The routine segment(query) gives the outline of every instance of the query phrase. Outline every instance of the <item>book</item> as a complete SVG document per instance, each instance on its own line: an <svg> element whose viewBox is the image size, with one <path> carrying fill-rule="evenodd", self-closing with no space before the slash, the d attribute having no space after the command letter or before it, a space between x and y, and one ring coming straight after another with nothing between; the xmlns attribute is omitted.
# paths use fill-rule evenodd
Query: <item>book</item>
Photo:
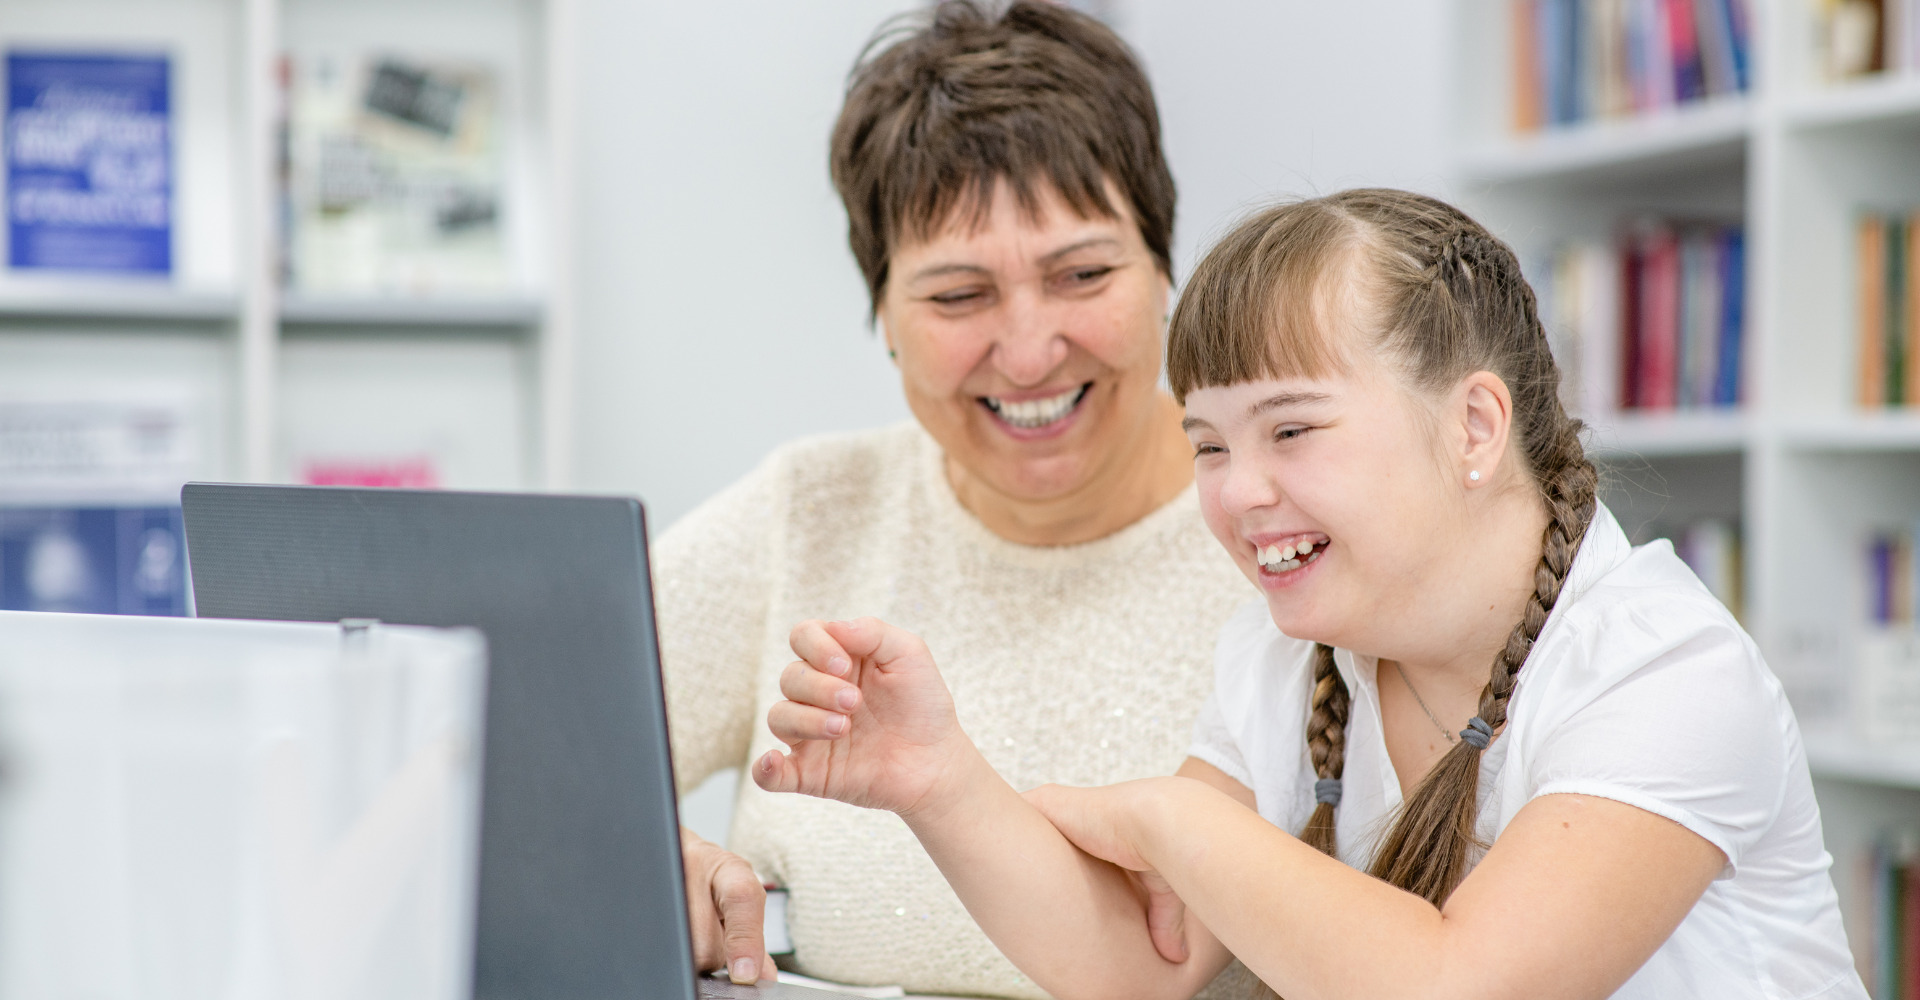
<svg viewBox="0 0 1920 1000"><path fill-rule="evenodd" d="M1752 33L1749 0L1513 0L1508 21L1511 38L1512 124L1520 131L1655 111L1711 97L1747 91Z"/></svg>
<svg viewBox="0 0 1920 1000"><path fill-rule="evenodd" d="M84 506L76 507L0 507L0 607L9 610L59 611L101 614L182 615L188 614L184 535L178 506Z"/></svg>
<svg viewBox="0 0 1920 1000"><path fill-rule="evenodd" d="M1745 305L1745 242L1743 228L1735 226L1724 230L1722 251L1718 259L1721 267L1717 369L1712 398L1713 405L1725 407L1736 406L1743 402L1741 390L1744 381L1742 377Z"/></svg>
<svg viewBox="0 0 1920 1000"><path fill-rule="evenodd" d="M166 277L173 271L173 157L169 58L159 55L19 49L7 52L6 161L8 266L15 270Z"/></svg>
<svg viewBox="0 0 1920 1000"><path fill-rule="evenodd" d="M1886 405L1885 345L1886 290L1886 228L1884 218L1868 212L1856 224L1856 292L1858 373L1856 395L1860 406L1873 407Z"/></svg>
<svg viewBox="0 0 1920 1000"><path fill-rule="evenodd" d="M503 128L495 72L483 65L388 54L375 56L321 54L291 61L287 71L288 285L305 293L420 296L500 291L511 283L507 258Z"/></svg>

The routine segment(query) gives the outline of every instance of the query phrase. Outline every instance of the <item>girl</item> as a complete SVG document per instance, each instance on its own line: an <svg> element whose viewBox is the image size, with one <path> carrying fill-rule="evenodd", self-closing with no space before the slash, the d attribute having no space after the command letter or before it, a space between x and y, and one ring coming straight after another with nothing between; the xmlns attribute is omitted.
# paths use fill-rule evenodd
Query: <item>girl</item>
<svg viewBox="0 0 1920 1000"><path fill-rule="evenodd" d="M761 787L824 796L900 814L999 948L1056 998L1188 997L1235 956L1285 997L1865 997L1847 952L1796 722L1752 641L1662 542L1634 549L1595 495L1596 475L1558 398L1558 373L1512 251L1453 207L1403 191L1359 190L1270 209L1244 222L1204 259L1173 315L1168 379L1185 408L1203 511L1211 531L1265 597L1230 621L1216 647L1216 687L1179 775L1094 789L1040 788L1022 798L990 769L966 737L925 645L877 620L799 625L769 729L792 750L767 752L753 768ZM1115 738L1125 739L1124 717L1155 705L1117 705Z"/></svg>

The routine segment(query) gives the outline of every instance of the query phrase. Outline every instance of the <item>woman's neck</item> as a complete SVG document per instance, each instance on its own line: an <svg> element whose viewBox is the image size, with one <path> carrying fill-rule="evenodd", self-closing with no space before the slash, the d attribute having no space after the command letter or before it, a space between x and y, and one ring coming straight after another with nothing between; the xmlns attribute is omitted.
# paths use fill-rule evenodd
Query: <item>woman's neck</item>
<svg viewBox="0 0 1920 1000"><path fill-rule="evenodd" d="M1042 546L1072 545L1104 538L1134 523L1173 499L1193 481L1191 446L1180 426L1182 411L1171 398L1157 394L1151 418L1142 421L1140 432L1099 466L1092 476L1069 493L1037 501L1007 496L948 457L944 468L958 501L996 535L1019 544Z"/></svg>

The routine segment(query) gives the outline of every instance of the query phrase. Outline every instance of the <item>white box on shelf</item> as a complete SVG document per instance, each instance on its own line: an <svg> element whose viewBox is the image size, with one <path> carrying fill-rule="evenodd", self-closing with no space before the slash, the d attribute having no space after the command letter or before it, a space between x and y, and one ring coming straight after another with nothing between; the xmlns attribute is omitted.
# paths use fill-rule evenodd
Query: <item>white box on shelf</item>
<svg viewBox="0 0 1920 1000"><path fill-rule="evenodd" d="M1920 634L1911 626L1866 629L1856 640L1855 659L1855 703L1863 734L1869 742L1880 744L1920 744Z"/></svg>

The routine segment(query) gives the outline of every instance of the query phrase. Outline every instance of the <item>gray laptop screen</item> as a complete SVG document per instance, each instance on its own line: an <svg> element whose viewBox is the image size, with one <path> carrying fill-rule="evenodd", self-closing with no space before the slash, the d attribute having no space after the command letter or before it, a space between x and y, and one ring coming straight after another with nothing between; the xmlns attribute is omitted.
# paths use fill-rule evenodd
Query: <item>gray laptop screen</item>
<svg viewBox="0 0 1920 1000"><path fill-rule="evenodd" d="M490 651L474 995L484 999L692 997L692 974L642 511L628 499L360 489L189 484L181 493L197 614L203 617L327 621L360 616L400 624L480 627Z"/></svg>

